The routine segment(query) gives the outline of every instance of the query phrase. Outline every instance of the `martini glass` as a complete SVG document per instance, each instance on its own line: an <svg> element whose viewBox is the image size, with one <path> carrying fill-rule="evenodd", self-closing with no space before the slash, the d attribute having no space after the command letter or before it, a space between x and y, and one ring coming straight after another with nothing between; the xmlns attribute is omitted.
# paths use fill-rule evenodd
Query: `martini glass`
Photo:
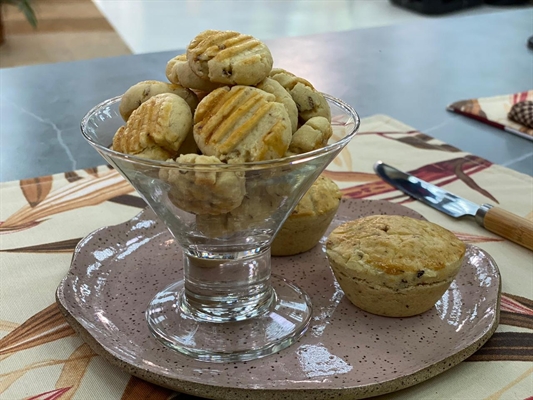
<svg viewBox="0 0 533 400"><path fill-rule="evenodd" d="M175 268L183 268L183 280L168 283L168 287L155 294L145 313L149 328L154 337L165 345L198 360L212 362L246 361L275 353L289 346L301 337L308 327L312 313L310 297L294 283L271 273L270 245L279 228L314 181L355 135L359 125L359 117L352 107L338 99L325 94L332 113L333 136L326 147L303 154L269 161L239 164L184 164L150 160L120 153L110 149L115 132L124 123L119 112L120 96L107 100L93 108L82 120L81 129L86 140L118 171L129 181L175 238L176 252Z"/></svg>

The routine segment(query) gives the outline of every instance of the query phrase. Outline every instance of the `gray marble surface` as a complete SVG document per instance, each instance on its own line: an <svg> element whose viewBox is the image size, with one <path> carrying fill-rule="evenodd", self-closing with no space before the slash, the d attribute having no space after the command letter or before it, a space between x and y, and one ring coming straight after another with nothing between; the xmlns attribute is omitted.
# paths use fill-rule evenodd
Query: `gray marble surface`
<svg viewBox="0 0 533 400"><path fill-rule="evenodd" d="M341 98L355 107L362 117L380 113L389 115L435 137L462 149L521 172L533 175L533 142L445 111L446 105L457 100L504 94L533 89L533 52L526 47L527 38L533 34L533 11L520 10L487 15L428 21L417 23L267 41L277 64L311 81L320 90ZM90 108L107 98L121 94L134 83L148 79L165 79L164 71L167 60L180 52L176 51L0 70L0 182L61 172L103 164L103 160L81 137L79 121Z"/></svg>

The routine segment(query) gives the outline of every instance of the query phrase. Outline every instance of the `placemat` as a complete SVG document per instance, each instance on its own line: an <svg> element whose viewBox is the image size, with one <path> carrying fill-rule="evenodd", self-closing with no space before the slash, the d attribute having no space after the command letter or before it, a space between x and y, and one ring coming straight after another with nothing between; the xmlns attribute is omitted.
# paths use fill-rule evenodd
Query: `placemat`
<svg viewBox="0 0 533 400"><path fill-rule="evenodd" d="M124 222L146 206L126 181L113 168L102 167L0 184L0 384L0 399L170 399L195 399L191 395L177 394L131 376L97 356L74 332L65 321L55 304L55 290L69 268L72 253L79 240L95 229ZM493 399L508 398L525 399L533 393L533 253L484 230L471 220L455 220L405 196L380 180L372 171L373 162L380 159L478 203L489 202L533 220L533 177L502 167L437 140L387 116L378 115L362 119L361 131L324 172L337 182L345 196L364 199L383 199L402 204L419 212L428 219L453 231L463 240L481 247L491 254L500 268L503 285L499 328L492 338L478 351L463 363L428 381L402 391L380 397L380 399L454 399L474 398Z"/></svg>
<svg viewBox="0 0 533 400"><path fill-rule="evenodd" d="M519 102L533 100L533 90L513 94L498 96L457 101L451 104L447 108L448 111L454 112L465 116L474 119L516 135L523 137L529 140L533 140L533 130L525 126L508 119L507 116L512 106Z"/></svg>

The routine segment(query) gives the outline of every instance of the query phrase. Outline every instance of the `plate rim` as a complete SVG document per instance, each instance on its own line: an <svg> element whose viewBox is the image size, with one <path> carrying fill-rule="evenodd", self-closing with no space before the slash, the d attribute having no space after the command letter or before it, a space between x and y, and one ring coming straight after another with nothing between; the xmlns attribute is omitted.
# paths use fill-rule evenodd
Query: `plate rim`
<svg viewBox="0 0 533 400"><path fill-rule="evenodd" d="M498 285L495 314L491 324L487 327L482 335L464 348L435 363L423 367L412 373L386 381L358 386L331 388L299 388L295 389L285 388L247 388L225 385L215 385L162 375L132 364L109 351L70 311L67 305L63 290L71 272L74 261L84 242L103 230L119 228L141 217L147 212L152 212L149 208L145 208L130 219L119 224L101 227L86 235L76 246L67 274L62 278L55 292L56 303L60 311L72 328L91 349L111 364L136 377L181 393L210 398L233 399L237 396L251 395L251 399L268 400L280 398L291 399L308 399L310 395L317 396L312 398L320 399L335 396L341 398L358 399L390 393L410 387L427 380L459 364L484 345L494 333L499 325L502 282L498 265L492 257L484 250L474 245L468 244L466 246L481 252L494 267L498 281ZM342 202L385 203L404 208L419 215L424 219L422 215L411 209L402 205L382 200L372 200L343 198Z"/></svg>

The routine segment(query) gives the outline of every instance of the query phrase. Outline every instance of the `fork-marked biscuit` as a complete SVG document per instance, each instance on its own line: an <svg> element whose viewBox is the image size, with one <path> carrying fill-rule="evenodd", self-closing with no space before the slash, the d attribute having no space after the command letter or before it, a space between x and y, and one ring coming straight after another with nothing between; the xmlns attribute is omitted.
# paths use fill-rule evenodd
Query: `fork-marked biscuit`
<svg viewBox="0 0 533 400"><path fill-rule="evenodd" d="M276 101L282 103L286 108L289 117L291 122L291 128L293 133L297 130L298 122L298 110L296 104L289 93L278 82L273 79L269 78L264 78L256 87L267 92L272 94L276 97Z"/></svg>
<svg viewBox="0 0 533 400"><path fill-rule="evenodd" d="M128 120L124 129L120 129L115 135L113 142L113 150L128 154L139 155L143 154L150 159L150 155L164 160L174 157L179 154L180 148L192 131L192 113L187 103L177 95L169 93L164 93L152 97L142 104L133 112Z"/></svg>
<svg viewBox="0 0 533 400"><path fill-rule="evenodd" d="M252 36L232 31L225 31L207 30L197 35L190 43L187 50L187 60L193 72L201 78L220 83L232 85L255 85L268 76L272 68L273 62L272 56L267 46Z"/></svg>
<svg viewBox="0 0 533 400"><path fill-rule="evenodd" d="M326 100L322 94L316 90L310 82L283 69L275 68L270 73L270 77L278 82L290 93L298 108L299 115L302 120L306 121L313 117L320 116L324 117L331 121L331 113L330 108Z"/></svg>
<svg viewBox="0 0 533 400"><path fill-rule="evenodd" d="M289 145L292 136L291 125L287 112L283 104L277 102L275 96L257 88L237 85L231 88L227 87L220 88L212 92L201 101L194 116L194 137L202 153L206 155L213 155L224 161L232 163L239 163L269 160L283 157Z"/></svg>
<svg viewBox="0 0 533 400"><path fill-rule="evenodd" d="M187 60L186 53L175 57L167 63L166 73L167 77L171 82L178 83L183 86L190 89L203 91L204 92L209 92L217 88L224 86L226 84L212 82L207 79L201 78L192 71Z"/></svg>
<svg viewBox="0 0 533 400"><path fill-rule="evenodd" d="M331 124L325 117L314 117L310 119L293 134L287 155L301 154L321 148L326 146L329 139L332 135L333 131L332 130Z"/></svg>
<svg viewBox="0 0 533 400"><path fill-rule="evenodd" d="M143 103L150 98L156 95L166 93L171 93L179 96L185 100L193 113L199 102L195 93L179 84L162 82L153 80L146 80L138 83L130 87L123 95L119 107L119 111L124 120L127 121L133 111L139 107Z"/></svg>

